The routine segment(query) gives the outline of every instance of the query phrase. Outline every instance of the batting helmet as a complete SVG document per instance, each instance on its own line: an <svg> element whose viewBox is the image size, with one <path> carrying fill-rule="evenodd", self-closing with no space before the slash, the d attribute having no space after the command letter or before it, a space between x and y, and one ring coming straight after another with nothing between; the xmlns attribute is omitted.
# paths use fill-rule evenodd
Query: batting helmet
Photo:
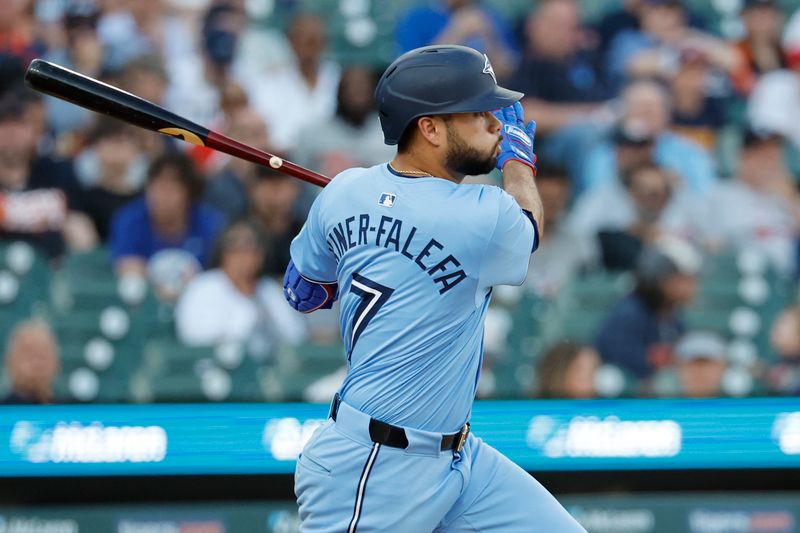
<svg viewBox="0 0 800 533"><path fill-rule="evenodd" d="M397 144L407 127L413 120L422 116L455 113L486 112L511 105L522 98L523 94L498 86L494 72L487 56L469 47L453 45L435 45L412 50L402 55L393 62L381 76L375 91L380 120L386 144L391 145Z"/></svg>

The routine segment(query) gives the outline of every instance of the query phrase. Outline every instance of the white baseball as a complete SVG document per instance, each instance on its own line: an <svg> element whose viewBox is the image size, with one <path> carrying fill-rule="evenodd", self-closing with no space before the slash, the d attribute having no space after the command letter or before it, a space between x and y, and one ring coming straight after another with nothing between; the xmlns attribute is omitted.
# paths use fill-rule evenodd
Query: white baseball
<svg viewBox="0 0 800 533"><path fill-rule="evenodd" d="M272 156L269 161L270 166L275 169L280 168L283 164L283 160L280 158L276 156Z"/></svg>

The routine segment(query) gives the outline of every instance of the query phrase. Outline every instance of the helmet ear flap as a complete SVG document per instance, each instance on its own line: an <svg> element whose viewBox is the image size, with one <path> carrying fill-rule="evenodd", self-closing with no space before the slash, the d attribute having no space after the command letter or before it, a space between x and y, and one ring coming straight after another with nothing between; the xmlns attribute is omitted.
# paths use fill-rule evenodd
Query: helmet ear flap
<svg viewBox="0 0 800 533"><path fill-rule="evenodd" d="M406 126L397 142L398 152L402 153L408 151L412 141L419 131L418 121L426 115L416 117L412 118Z"/></svg>

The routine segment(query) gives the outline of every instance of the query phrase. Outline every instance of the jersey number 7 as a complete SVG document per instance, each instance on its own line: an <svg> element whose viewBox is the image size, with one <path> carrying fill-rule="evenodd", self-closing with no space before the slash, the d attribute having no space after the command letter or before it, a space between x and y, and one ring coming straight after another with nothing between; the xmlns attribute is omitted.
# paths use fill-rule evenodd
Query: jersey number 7
<svg viewBox="0 0 800 533"><path fill-rule="evenodd" d="M355 272L352 277L351 292L362 299L357 308L353 319L350 350L351 352L360 335L378 311L386 302L395 290L367 278Z"/></svg>

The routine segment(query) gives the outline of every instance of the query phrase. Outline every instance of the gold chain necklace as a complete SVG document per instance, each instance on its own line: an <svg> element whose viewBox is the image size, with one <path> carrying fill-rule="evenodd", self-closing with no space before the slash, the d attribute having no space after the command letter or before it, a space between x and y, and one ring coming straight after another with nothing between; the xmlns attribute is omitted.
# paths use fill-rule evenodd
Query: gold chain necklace
<svg viewBox="0 0 800 533"><path fill-rule="evenodd" d="M390 161L388 164L391 169L397 173L402 174L413 175L417 175L423 177L434 177L430 174L425 172L420 171L406 170L400 170L394 167Z"/></svg>

